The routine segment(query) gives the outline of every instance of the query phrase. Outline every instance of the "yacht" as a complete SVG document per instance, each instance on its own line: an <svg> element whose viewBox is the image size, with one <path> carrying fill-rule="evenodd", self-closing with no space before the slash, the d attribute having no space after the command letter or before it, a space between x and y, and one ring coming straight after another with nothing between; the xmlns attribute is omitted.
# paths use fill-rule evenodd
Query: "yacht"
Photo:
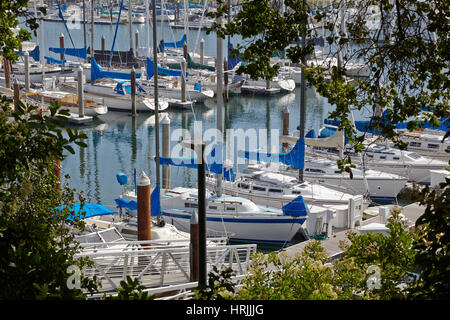
<svg viewBox="0 0 450 320"><path fill-rule="evenodd" d="M206 225L208 233L217 234L225 234L231 241L273 244L286 244L299 232L304 234L304 226L308 213L312 211L326 213L329 209L313 205L307 205L300 199L295 198L290 204L297 209L292 211L268 207L259 206L250 200L245 198L226 195L218 197L207 191L206 202ZM177 188L161 190L161 209L164 220L182 231L189 232L190 222L193 211L198 212L198 190L194 188L177 187ZM126 203L134 203L137 199L135 191L123 188L119 199ZM133 205L126 209L131 216L137 216L137 211Z"/></svg>
<svg viewBox="0 0 450 320"><path fill-rule="evenodd" d="M408 181L429 184L431 180L430 170L443 170L449 167L448 162L429 158L414 152L393 148L385 144L368 144L364 150L358 155L351 153L352 161L357 164L375 170L394 174L407 177ZM324 148L309 149L311 153L328 157L335 160L339 158L335 150Z"/></svg>
<svg viewBox="0 0 450 320"><path fill-rule="evenodd" d="M305 159L303 175L305 180L354 195L367 193L371 200L378 201L392 201L405 186L408 180L406 177L370 169L352 168L352 178L348 172L341 172L335 161L326 158L308 157L308 155ZM249 163L244 172L264 171L282 173L294 177L298 177L298 170L286 165L277 163L255 163Z"/></svg>
<svg viewBox="0 0 450 320"><path fill-rule="evenodd" d="M259 205L267 207L282 208L289 203L301 195L307 205L313 205L323 207L335 211L336 217L333 225L337 227L343 227L348 225L349 217L362 217L363 210L368 207L369 202L364 200L363 195L354 195L333 189L317 184L306 181L299 184L297 178L278 173L261 170L237 174L235 181L222 181L222 189L223 193L248 199ZM206 181L207 188L213 189L216 184L216 177L212 174L207 174Z"/></svg>
<svg viewBox="0 0 450 320"><path fill-rule="evenodd" d="M432 158L438 158L442 160L450 160L450 138L448 137L444 139L445 132L440 130L426 129L418 130L411 132L405 129L406 130L396 130L400 135L400 139L405 142L408 142L407 150L418 153L424 156Z"/></svg>

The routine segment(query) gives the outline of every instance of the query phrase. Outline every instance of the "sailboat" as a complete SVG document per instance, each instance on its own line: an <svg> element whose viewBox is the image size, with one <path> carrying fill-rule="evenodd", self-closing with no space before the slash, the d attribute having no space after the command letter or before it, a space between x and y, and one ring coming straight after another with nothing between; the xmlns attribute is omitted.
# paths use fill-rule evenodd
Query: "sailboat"
<svg viewBox="0 0 450 320"><path fill-rule="evenodd" d="M131 86L129 83L131 78L130 74L121 72L105 71L97 64L93 57L91 60L91 83L85 83L84 88L85 96L91 99L102 99L104 105L111 109L120 110L126 110L131 111ZM151 93L137 85L136 98L136 111L154 111L155 107ZM75 81L67 81L61 84L61 88L70 92L77 92L77 85ZM159 109L164 110L168 108L168 100L161 98L159 102ZM137 73L135 78L139 78L141 75Z"/></svg>

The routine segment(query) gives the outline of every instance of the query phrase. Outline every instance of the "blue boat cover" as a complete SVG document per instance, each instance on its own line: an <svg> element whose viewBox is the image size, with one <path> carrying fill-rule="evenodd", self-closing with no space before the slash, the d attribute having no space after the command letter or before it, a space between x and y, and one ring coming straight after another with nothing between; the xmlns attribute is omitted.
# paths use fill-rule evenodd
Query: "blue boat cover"
<svg viewBox="0 0 450 320"><path fill-rule="evenodd" d="M285 215L287 215L295 217L306 217L308 213L304 200L302 196L298 196L298 197L282 207L283 213Z"/></svg>
<svg viewBox="0 0 450 320"><path fill-rule="evenodd" d="M154 189L151 194L151 216L157 216L161 213L160 196L160 185L161 184L157 183Z"/></svg>
<svg viewBox="0 0 450 320"><path fill-rule="evenodd" d="M177 76L181 77L182 74L180 70L166 69L159 66L157 68L158 74L170 76ZM151 79L154 74L154 63L151 59L147 58L147 62L146 66L147 70L147 80ZM188 72L186 72L186 80L188 76Z"/></svg>
<svg viewBox="0 0 450 320"><path fill-rule="evenodd" d="M122 173L118 173L116 176L117 180L118 181L120 185L127 185L128 183L128 178L126 174Z"/></svg>
<svg viewBox="0 0 450 320"><path fill-rule="evenodd" d="M68 209L74 212L73 216L72 214L66 219L73 222L75 218L79 220L84 219L95 216L105 215L117 213L100 204L93 204L85 202L83 207L81 210L81 203L75 203ZM66 206L60 206L55 209L63 210Z"/></svg>
<svg viewBox="0 0 450 320"><path fill-rule="evenodd" d="M284 164L289 165L297 169L304 169L305 145L305 140L301 137L294 146L289 152L285 153L279 153L277 154L256 152L244 151L239 151L238 154L239 156L247 159L265 162L280 162Z"/></svg>
<svg viewBox="0 0 450 320"><path fill-rule="evenodd" d="M93 82L99 79L107 78L112 79L116 79L131 80L131 74L122 72L105 71L97 64L94 58L92 58L91 61L91 82ZM141 73L136 73L136 79L137 79L141 77Z"/></svg>
<svg viewBox="0 0 450 320"><path fill-rule="evenodd" d="M87 55L87 51L86 47L82 48L61 48L51 47L48 49L52 52L59 54L64 54L66 55L73 56L81 58L86 59Z"/></svg>
<svg viewBox="0 0 450 320"><path fill-rule="evenodd" d="M316 130L312 129L304 136L307 138L317 138L316 135L315 131Z"/></svg>
<svg viewBox="0 0 450 320"><path fill-rule="evenodd" d="M54 58L52 57L44 56L45 60L46 58L47 64L53 64L64 65L66 62L66 60L61 60L63 61Z"/></svg>
<svg viewBox="0 0 450 320"><path fill-rule="evenodd" d="M232 70L236 65L243 61L243 60L238 53L237 58L233 58L232 56L233 45L230 43L228 47L228 70Z"/></svg>
<svg viewBox="0 0 450 320"><path fill-rule="evenodd" d="M234 172L232 168L224 168L222 164L220 159L222 158L219 150L221 150L220 145L216 144L213 148L210 155L207 158L205 162L205 169L211 172L222 175L228 181L235 182L235 177ZM171 157L173 158L163 157L159 157L160 165L164 165L181 166L190 168L194 169L198 169L198 163L196 158L179 158Z"/></svg>
<svg viewBox="0 0 450 320"><path fill-rule="evenodd" d="M182 38L179 41L175 42L164 42L164 40L161 40L159 46L159 48L160 52L164 52L164 48L183 48L184 43L187 43L187 36L185 33Z"/></svg>
<svg viewBox="0 0 450 320"><path fill-rule="evenodd" d="M131 210L137 210L137 202L132 200L126 200L122 198L118 198L116 199L115 200L116 204L121 208L127 208Z"/></svg>
<svg viewBox="0 0 450 320"><path fill-rule="evenodd" d="M33 50L29 52L29 56L31 57L36 61L40 61L40 51L39 46L36 46ZM16 52L21 56L25 55L23 51L18 51L20 52Z"/></svg>

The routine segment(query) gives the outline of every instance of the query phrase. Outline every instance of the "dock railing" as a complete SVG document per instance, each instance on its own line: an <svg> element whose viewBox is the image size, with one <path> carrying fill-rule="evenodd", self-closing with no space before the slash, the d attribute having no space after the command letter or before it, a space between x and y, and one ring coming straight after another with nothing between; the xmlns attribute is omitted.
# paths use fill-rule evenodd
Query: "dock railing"
<svg viewBox="0 0 450 320"><path fill-rule="evenodd" d="M132 245L115 242L110 244L102 243L102 245L111 247L98 248L81 252L76 254L75 258L88 257L94 264L90 267L85 267L82 271L84 275L90 278L97 277L101 285L99 289L99 294L116 292L122 280L126 281L128 277L139 280L139 284L147 288L158 288L182 284L191 282L190 275L190 252L189 245L158 246L141 243ZM244 275L247 271L247 265L250 261L251 255L256 252L256 244L228 245L207 245L207 273L215 266L220 269L224 267L232 269L236 275Z"/></svg>

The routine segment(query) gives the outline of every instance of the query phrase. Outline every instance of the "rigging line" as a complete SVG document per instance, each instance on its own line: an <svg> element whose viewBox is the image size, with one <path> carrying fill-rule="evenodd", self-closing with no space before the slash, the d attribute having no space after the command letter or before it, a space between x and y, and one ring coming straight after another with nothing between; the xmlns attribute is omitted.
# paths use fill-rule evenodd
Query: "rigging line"
<svg viewBox="0 0 450 320"><path fill-rule="evenodd" d="M72 44L73 48L75 48L75 46L69 30L67 26L66 22L63 16L62 11L60 6L59 1L56 1L58 7L59 15L59 16L62 20L66 30L68 34ZM44 51L44 48L43 49Z"/></svg>
<svg viewBox="0 0 450 320"><path fill-rule="evenodd" d="M113 40L112 48L111 48L109 60L108 65L108 72L110 69L111 63L113 55L115 43L117 35L118 28L120 21L121 14L123 5L123 0L121 0L121 4L120 7L117 21L116 25L115 32ZM94 57L94 48L91 48L91 56Z"/></svg>

